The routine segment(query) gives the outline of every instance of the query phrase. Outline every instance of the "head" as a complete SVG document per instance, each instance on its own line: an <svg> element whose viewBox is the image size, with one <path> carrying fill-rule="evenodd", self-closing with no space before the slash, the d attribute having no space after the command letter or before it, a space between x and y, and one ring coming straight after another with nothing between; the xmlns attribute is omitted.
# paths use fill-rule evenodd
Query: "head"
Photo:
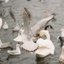
<svg viewBox="0 0 64 64"><path fill-rule="evenodd" d="M44 32L40 31L37 35L36 33L36 37L37 39L40 38L46 39L47 38Z"/></svg>

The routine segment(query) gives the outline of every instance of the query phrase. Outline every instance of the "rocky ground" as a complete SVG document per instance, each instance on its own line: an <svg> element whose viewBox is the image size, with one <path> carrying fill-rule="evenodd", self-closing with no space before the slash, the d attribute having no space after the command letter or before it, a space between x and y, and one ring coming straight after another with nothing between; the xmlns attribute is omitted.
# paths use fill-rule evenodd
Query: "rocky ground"
<svg viewBox="0 0 64 64"><path fill-rule="evenodd" d="M18 22L21 27L21 23L23 22L22 15L24 8L25 7L29 10L32 16L31 27L33 25L41 19L45 17L49 14L51 13L55 13L56 14L55 19L56 17L56 22L50 22L54 28L54 30L51 30L49 29L51 35L51 39L53 42L55 46L56 47L54 56L49 57L52 59L50 59L46 58L44 62L45 63L43 63L43 59L39 60L41 61L36 61L36 56L27 52L22 50L22 54L20 56L8 58L10 59L8 60L5 59L7 58L9 54L7 54L6 50L2 50L0 54L0 59L1 61L0 62L1 64L58 64L58 61L61 49L60 47L57 39L58 35L60 35L60 29L63 28L64 28L64 22L63 24L64 20L64 1L62 0L10 0L9 2L5 4L3 2L3 6L5 6L6 8L5 9L7 17L3 19L3 23L4 22L6 21L9 25L9 29L6 31L2 29L0 31L0 39L3 39L1 40L5 42L9 41L13 43L14 44L16 43L13 41L13 37L14 39L17 35L17 33L12 33L12 32L11 28L15 26L15 24L13 20L10 16L8 12L9 11L9 6L13 7L12 8L12 10L15 16L16 20L16 22ZM8 7L6 7L7 5ZM0 9L1 11L1 7Z"/></svg>

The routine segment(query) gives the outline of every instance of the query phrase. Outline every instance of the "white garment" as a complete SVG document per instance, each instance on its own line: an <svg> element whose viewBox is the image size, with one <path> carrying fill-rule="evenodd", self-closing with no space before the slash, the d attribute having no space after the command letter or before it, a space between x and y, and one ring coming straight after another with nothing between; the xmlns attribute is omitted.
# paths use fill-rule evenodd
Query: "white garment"
<svg viewBox="0 0 64 64"><path fill-rule="evenodd" d="M41 38L40 37L37 41L37 43L39 46L39 48L34 52L37 54L43 57L48 56L46 55L52 54L53 56L55 49L55 48L51 40L46 39L44 40Z"/></svg>
<svg viewBox="0 0 64 64"><path fill-rule="evenodd" d="M37 49L38 45L38 44L35 43L31 40L27 40L25 41L24 42L24 43L21 47L28 51L33 51Z"/></svg>

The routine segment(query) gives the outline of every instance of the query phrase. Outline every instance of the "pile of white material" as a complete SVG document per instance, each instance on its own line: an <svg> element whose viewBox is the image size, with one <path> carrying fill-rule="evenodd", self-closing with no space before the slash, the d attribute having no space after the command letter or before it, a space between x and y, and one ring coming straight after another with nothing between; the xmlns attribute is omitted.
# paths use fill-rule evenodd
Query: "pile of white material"
<svg viewBox="0 0 64 64"><path fill-rule="evenodd" d="M20 45L21 44L16 44L16 49L14 50L8 50L7 52L11 55L20 55L21 54Z"/></svg>
<svg viewBox="0 0 64 64"><path fill-rule="evenodd" d="M50 36L48 31L45 31L46 32L46 37L48 38L44 42L43 39L41 39L40 38L37 40L38 43L34 43L33 40L31 39L33 37L33 35L36 35L38 31L40 30L40 28L42 28L43 27L44 29L45 25L54 17L54 15L51 15L41 20L41 21L38 22L38 23L33 26L33 27L29 28L28 23L27 23L28 21L26 21L24 22L25 25L24 26L26 29L24 29L24 32L22 32L22 30L21 30L22 34L18 36L16 39L17 41L20 41L21 40L23 42L23 45L20 46L26 50L28 51L33 51L36 50L35 53L43 56L45 56L49 54L54 54L54 50L55 50L55 48L51 40L50 40ZM42 45L43 46L38 48L38 46ZM27 33L26 34L24 33L26 31L27 28ZM42 43L44 43L45 44L45 46ZM48 45L52 47L48 47ZM30 35L32 35L31 38ZM31 32L31 34L29 34ZM40 43L40 45L38 43ZM45 48L43 48L44 46ZM46 52L45 52L46 49ZM50 48L48 49L48 48ZM40 51L40 50L42 50ZM29 37L30 37L30 38ZM15 40L15 39L14 40ZM38 49L37 48L38 48ZM36 49L37 49L37 50ZM45 54L46 53L46 54Z"/></svg>
<svg viewBox="0 0 64 64"><path fill-rule="evenodd" d="M5 22L2 28L6 30L8 29L8 25L7 22Z"/></svg>
<svg viewBox="0 0 64 64"><path fill-rule="evenodd" d="M15 39L14 37L14 41L18 42L22 42L22 36L19 32L18 35Z"/></svg>
<svg viewBox="0 0 64 64"><path fill-rule="evenodd" d="M18 42L22 42L23 40L22 39L26 37L23 33L25 31L21 28L19 31L18 35L15 39L14 37L14 41Z"/></svg>
<svg viewBox="0 0 64 64"><path fill-rule="evenodd" d="M20 29L20 27L18 23L16 23L16 25L13 30L14 31L19 31Z"/></svg>
<svg viewBox="0 0 64 64"><path fill-rule="evenodd" d="M38 44L35 43L31 40L27 40L29 39L25 40L23 45L21 45L22 48L28 51L33 51L37 49L38 48Z"/></svg>
<svg viewBox="0 0 64 64"><path fill-rule="evenodd" d="M52 41L48 39L42 40L44 39L40 38L37 40L37 45L38 43L39 47L35 52L37 54L42 57L44 57L50 54L52 54L53 56L55 49L54 45Z"/></svg>

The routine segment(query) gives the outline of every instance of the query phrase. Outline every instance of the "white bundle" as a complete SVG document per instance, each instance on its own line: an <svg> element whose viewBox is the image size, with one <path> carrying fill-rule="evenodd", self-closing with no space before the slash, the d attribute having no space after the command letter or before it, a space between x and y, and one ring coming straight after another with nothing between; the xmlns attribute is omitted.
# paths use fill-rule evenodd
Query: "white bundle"
<svg viewBox="0 0 64 64"><path fill-rule="evenodd" d="M8 29L8 25L6 21L3 26L4 27L2 28L7 30Z"/></svg>

